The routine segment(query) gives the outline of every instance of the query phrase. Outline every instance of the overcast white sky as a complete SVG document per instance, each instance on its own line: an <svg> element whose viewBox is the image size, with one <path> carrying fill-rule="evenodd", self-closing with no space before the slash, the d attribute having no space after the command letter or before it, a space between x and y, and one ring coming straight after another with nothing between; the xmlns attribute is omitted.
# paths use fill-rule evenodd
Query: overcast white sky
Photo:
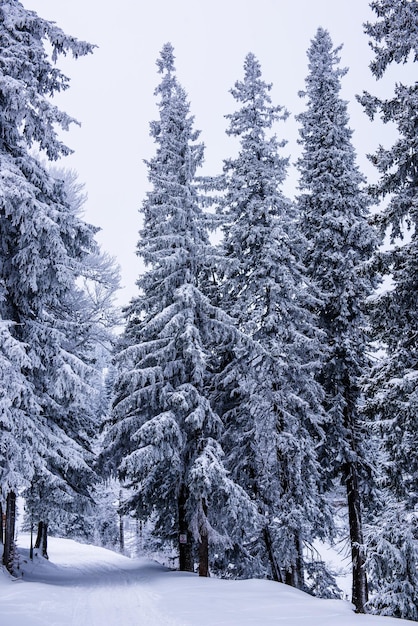
<svg viewBox="0 0 418 626"><path fill-rule="evenodd" d="M236 104L229 92L235 81L242 78L244 57L250 50L259 58L265 81L273 83L272 98L274 103L284 105L293 116L277 127L278 138L289 140L282 152L294 162L298 156L297 127L293 115L304 109L304 101L298 97L308 71L306 52L319 25L329 30L335 46L343 44L341 65L351 69L343 81L342 96L350 102L350 125L355 131L353 140L358 156L358 164L367 176L373 177L375 172L364 156L375 149L379 142L388 143L386 130L379 124L371 124L354 97L365 89L381 94L383 87L374 80L368 67L371 57L367 37L363 32L363 22L375 19L367 0L168 0L21 0L24 6L53 21L67 33L98 45L94 54L78 60L64 59L57 62L71 80L71 88L57 98L57 105L81 122L81 128L74 126L64 139L76 152L62 162L64 166L76 170L87 191L86 220L103 228L98 238L104 250L116 257L121 267L124 289L119 300L125 304L136 291L135 282L142 267L135 251L140 223L139 209L147 187L147 172L143 160L154 154L154 146L148 134L149 122L158 115L153 92L159 81L155 63L163 44L169 40L174 46L178 79L188 93L197 128L206 147L205 169L200 173L216 174L221 171L223 159L234 154L233 141L225 135L226 122L223 116L236 110ZM294 194L297 175L291 169L286 187L288 195ZM387 83L399 77L394 75L385 79Z"/></svg>

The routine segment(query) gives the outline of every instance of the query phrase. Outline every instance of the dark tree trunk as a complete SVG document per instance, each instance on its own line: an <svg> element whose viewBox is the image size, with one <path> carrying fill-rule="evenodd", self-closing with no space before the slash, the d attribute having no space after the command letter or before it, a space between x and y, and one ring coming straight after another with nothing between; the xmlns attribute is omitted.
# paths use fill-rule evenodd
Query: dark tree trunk
<svg viewBox="0 0 418 626"><path fill-rule="evenodd" d="M292 567L290 569L286 570L285 577L285 584L294 587L296 586L295 582L295 569L296 568Z"/></svg>
<svg viewBox="0 0 418 626"><path fill-rule="evenodd" d="M123 515L119 515L119 544L120 552L123 553L125 548L124 543L124 524Z"/></svg>
<svg viewBox="0 0 418 626"><path fill-rule="evenodd" d="M143 547L143 520L141 520L137 518L136 521L136 552L137 556L138 556L142 555Z"/></svg>
<svg viewBox="0 0 418 626"><path fill-rule="evenodd" d="M48 559L47 545L48 535L48 527L47 523L44 522L43 528L42 539L42 556Z"/></svg>
<svg viewBox="0 0 418 626"><path fill-rule="evenodd" d="M37 536L35 542L35 549L39 549L41 546L43 530L43 521L39 521L38 525Z"/></svg>
<svg viewBox="0 0 418 626"><path fill-rule="evenodd" d="M119 515L119 544L120 552L123 553L124 551L125 546L124 541L124 523L123 516L120 512ZM121 507L122 503L123 495L122 490L120 490L119 495L119 507Z"/></svg>
<svg viewBox="0 0 418 626"><path fill-rule="evenodd" d="M359 490L357 469L355 463L350 463L345 468L350 535L352 562L352 601L358 613L366 613L366 604L368 600L368 596L367 579L365 565L366 560L364 546L364 542L362 522L361 503Z"/></svg>
<svg viewBox="0 0 418 626"><path fill-rule="evenodd" d="M296 576L296 587L300 589L304 589L305 584L304 583L304 570L303 547L303 543L299 534L298 533L295 535L296 555L297 553L296 560L296 564L295 568Z"/></svg>
<svg viewBox="0 0 418 626"><path fill-rule="evenodd" d="M199 576L204 577L209 577L209 544L207 532L201 534L199 545Z"/></svg>
<svg viewBox="0 0 418 626"><path fill-rule="evenodd" d="M16 517L16 494L13 492L9 492L7 496L6 507L6 519L4 543L3 559L3 563L10 573L13 569L14 551L14 541Z"/></svg>
<svg viewBox="0 0 418 626"><path fill-rule="evenodd" d="M198 572L201 577L209 577L209 542L208 537L207 528L202 526L200 529L199 554L199 567ZM203 513L206 518L207 515L207 505L205 501L202 504L203 509Z"/></svg>
<svg viewBox="0 0 418 626"><path fill-rule="evenodd" d="M42 556L48 559L47 547L48 531L48 526L46 522L40 521L38 524L38 528L37 535L35 543L35 549L42 549Z"/></svg>
<svg viewBox="0 0 418 626"><path fill-rule="evenodd" d="M33 552L34 548L33 539L33 514L31 514L31 518L30 537L30 549L29 554L30 560L33 560Z"/></svg>
<svg viewBox="0 0 418 626"><path fill-rule="evenodd" d="M178 540L179 542L179 567L180 571L187 571L192 572L194 571L193 550L192 539L190 535L186 518L187 488L183 485L180 490L178 501L179 536Z"/></svg>
<svg viewBox="0 0 418 626"><path fill-rule="evenodd" d="M352 602L357 613L367 613L366 606L368 599L368 589L365 563L366 559L364 543L362 516L362 507L360 490L358 465L354 460L348 460L342 468L342 476L346 485L352 564ZM348 375L345 384L345 391L346 405L344 417L348 435L348 442L353 455L357 455L359 435L355 412L355 403L352 397L356 397L356 389L351 387Z"/></svg>
<svg viewBox="0 0 418 626"><path fill-rule="evenodd" d="M3 511L1 501L0 504L0 543L2 544L4 543L3 528L4 524L3 517Z"/></svg>
<svg viewBox="0 0 418 626"><path fill-rule="evenodd" d="M285 581L287 585L289 585L299 589L303 589L304 583L304 575L303 554L302 543L299 535L297 533L294 538L294 542L296 551L296 555L295 562L288 571L286 571Z"/></svg>
<svg viewBox="0 0 418 626"><path fill-rule="evenodd" d="M266 526L263 530L263 537L265 544L271 569L272 575L273 580L277 582L284 583L282 576L279 565L276 560L273 547L269 528Z"/></svg>

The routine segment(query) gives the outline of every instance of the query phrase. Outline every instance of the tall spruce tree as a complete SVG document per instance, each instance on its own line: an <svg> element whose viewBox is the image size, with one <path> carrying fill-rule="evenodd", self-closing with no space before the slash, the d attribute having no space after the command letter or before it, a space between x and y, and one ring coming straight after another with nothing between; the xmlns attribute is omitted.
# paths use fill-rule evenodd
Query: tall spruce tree
<svg viewBox="0 0 418 626"><path fill-rule="evenodd" d="M221 300L223 307L238 321L240 330L249 336L252 348L238 359L232 358L219 384L224 386L223 416L227 426L225 442L231 474L251 495L263 520L259 541L247 546L254 571L245 571L246 575L267 575L275 580L304 588L304 545L330 532L330 518L326 504L320 494L321 473L314 449L322 439L320 389L312 374L318 355L319 334L312 314L313 301L304 278L299 256L302 239L297 233L296 208L284 195L282 189L288 161L278 153L285 142L279 142L272 130L276 122L288 116L281 106L273 106L269 93L271 86L263 81L259 61L250 52L245 59L243 81L237 81L231 92L240 108L228 117L230 123L227 133L241 141L238 156L225 162L224 171L225 186L221 206L224 222L223 256Z"/></svg>
<svg viewBox="0 0 418 626"><path fill-rule="evenodd" d="M416 452L418 445L418 369L417 365L418 343L418 234L417 230L418 222L418 83L410 85L396 83L392 97L383 100L365 92L360 99L371 120L379 114L384 123L391 123L397 128L398 138L390 148L380 146L371 159L380 174L380 180L371 190L375 199L386 199L385 205L375 220L383 235L388 235L392 245L389 250L378 253L379 269L392 277L392 286L374 299L372 310L373 327L377 339L385 350L385 356L375 365L367 388L368 402L367 409L380 429L384 449L383 486L386 492L377 521L379 528L373 532L373 544L370 550L370 563L375 577L370 605L374 612L418 621L418 461ZM371 39L370 43L375 55L370 67L376 79L380 79L393 64L417 63L418 59L418 3L414 0L377 0L370 4L377 17L376 23L366 23L365 30Z"/></svg>
<svg viewBox="0 0 418 626"><path fill-rule="evenodd" d="M14 496L17 489L30 483L36 474L50 475L52 482L59 480L71 482L71 468L87 463L82 453L74 453L74 431L66 432L72 418L68 402L69 394L80 374L74 356L66 352L65 331L55 316L73 283L81 260L94 246L93 238L94 230L72 214L63 189L33 154L33 147L45 153L49 159L56 159L71 152L60 140L57 133L59 128L66 129L73 120L50 102L50 96L68 87L68 79L52 63L45 44L50 45L53 62L61 54L71 53L76 57L92 52L92 46L68 36L53 24L24 9L18 0L5 0L0 7L0 282L1 289L0 316L2 323L2 355L7 356L8 366L2 369L2 384L7 397L0 406L1 497L8 500L10 515L7 519L4 557L9 567L13 535ZM9 463L12 448L18 451L14 465Z"/></svg>
<svg viewBox="0 0 418 626"><path fill-rule="evenodd" d="M346 488L353 569L353 602L358 612L365 612L367 600L366 559L362 515L362 499L369 487L366 453L360 415L360 381L368 366L366 354L367 338L364 312L366 299L371 292L372 284L364 268L376 246L376 235L368 223L369 202L362 188L364 181L355 163L355 154L351 141L352 132L348 126L347 104L339 96L341 77L348 71L338 68L340 47L334 50L330 36L326 30L319 28L308 51L309 67L305 91L300 95L307 98L307 109L298 116L303 151L299 160L301 225L307 240L307 246L304 257L308 275L317 288L320 325L325 333L325 350L319 378L325 392L324 407L328 417L323 453L323 462L329 469L329 478L340 476Z"/></svg>
<svg viewBox="0 0 418 626"><path fill-rule="evenodd" d="M153 517L156 533L166 542L178 545L181 570L194 570L193 542L199 546L199 574L208 575L208 543L227 542L242 525L237 519L251 509L245 493L230 479L223 463L223 453L219 443L222 424L211 403L210 381L212 369L217 366L217 351L227 349L236 335L230 319L210 302L202 290L206 280L211 252L205 215L202 211L195 173L203 158L203 145L197 143L199 133L194 130L186 95L176 78L172 45L165 44L157 63L161 81L155 92L159 99L159 119L150 124L151 134L157 146L155 155L148 163L149 177L152 187L143 203L142 211L144 220L137 251L147 265L147 270L138 280L140 294L129 306L127 327L116 361L117 368L112 426L108 433L108 453L117 464L121 475L132 494L127 506L141 519Z"/></svg>

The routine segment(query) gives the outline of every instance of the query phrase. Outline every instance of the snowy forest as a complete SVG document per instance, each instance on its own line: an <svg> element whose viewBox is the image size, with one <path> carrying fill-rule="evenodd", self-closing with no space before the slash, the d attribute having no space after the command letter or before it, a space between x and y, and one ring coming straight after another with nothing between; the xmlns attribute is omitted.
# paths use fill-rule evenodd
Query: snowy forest
<svg viewBox="0 0 418 626"><path fill-rule="evenodd" d="M78 122L55 106L53 97L71 85L56 63L63 54L77 58L94 52L94 46L64 33L59 26L24 8L20 0L2 0L0 7L0 519L0 545L4 567L14 572L17 506L36 547L48 558L48 533L124 551L124 520L133 520L153 553L169 554L177 569L223 578L261 578L284 583L323 598L341 597L338 587L317 546L347 542L352 561L352 601L357 612L418 619L418 84L394 83L391 98L383 99L360 88L357 97L371 123L377 118L397 129L394 144L369 155L379 177L371 185L357 165L346 101L339 94L347 69L340 65L340 50L323 27L312 33L303 92L304 111L297 116L301 154L297 161L298 193L293 200L283 190L289 165L280 128L290 113L273 99L256 55L249 53L231 90L236 112L226 114L232 156L226 154L222 171L202 176L204 150L186 91L177 75L174 46L164 43L157 61L156 117L149 125L155 153L147 162L149 191L139 200L137 253L146 268L137 281L137 294L121 312L115 301L120 282L117 262L97 244L98 226L84 221L85 192L76 172L61 166L70 150L61 139L61 131ZM373 53L371 73L378 81L393 67L418 61L418 0L372 0L374 21L363 25Z"/></svg>

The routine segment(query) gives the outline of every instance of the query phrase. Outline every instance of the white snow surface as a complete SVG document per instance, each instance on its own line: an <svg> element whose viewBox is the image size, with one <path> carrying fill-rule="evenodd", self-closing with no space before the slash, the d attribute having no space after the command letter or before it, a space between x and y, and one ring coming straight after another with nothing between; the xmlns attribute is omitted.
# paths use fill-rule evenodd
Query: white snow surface
<svg viewBox="0 0 418 626"><path fill-rule="evenodd" d="M211 578L200 578L194 574L172 571L155 562L143 558L132 559L104 549L66 539L49 538L49 562L36 554L33 561L29 561L29 538L23 535L18 539L22 577L14 579L0 568L0 626L251 626L400 626L407 621L383 617L356 615L350 603L342 600L320 600L285 585L263 580L228 581Z"/></svg>

